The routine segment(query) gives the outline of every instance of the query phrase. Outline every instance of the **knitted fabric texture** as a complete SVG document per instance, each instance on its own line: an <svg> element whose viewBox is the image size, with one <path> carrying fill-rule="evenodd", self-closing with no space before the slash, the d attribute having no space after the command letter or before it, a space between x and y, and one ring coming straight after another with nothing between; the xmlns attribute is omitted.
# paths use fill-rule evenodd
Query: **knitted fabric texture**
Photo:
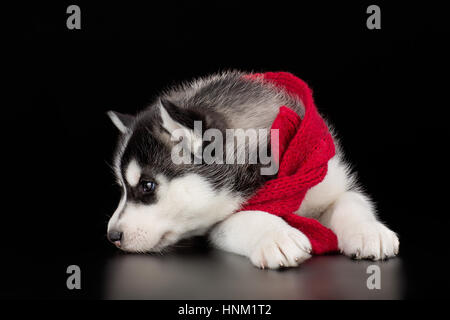
<svg viewBox="0 0 450 320"><path fill-rule="evenodd" d="M281 217L290 225L298 229L306 235L311 242L313 254L321 254L338 251L337 236L329 229L320 224L317 220L296 215L294 212L298 210L308 190L322 181L327 173L328 161L336 154L333 140L327 126L317 110L313 101L311 89L301 80L290 73L282 72L269 72L262 74L251 74L247 78L256 80L269 81L289 94L300 98L305 108L305 114L302 120L296 112L285 106L280 106L280 110L270 129L279 129L279 144L275 144L272 138L272 149L278 147L279 167L277 178L267 182L246 202L240 210L255 210L264 211Z"/></svg>

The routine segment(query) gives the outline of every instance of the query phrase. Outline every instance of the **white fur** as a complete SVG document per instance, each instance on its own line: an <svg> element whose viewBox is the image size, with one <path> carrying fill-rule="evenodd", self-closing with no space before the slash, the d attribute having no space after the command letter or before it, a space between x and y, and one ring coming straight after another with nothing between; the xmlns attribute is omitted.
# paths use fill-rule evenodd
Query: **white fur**
<svg viewBox="0 0 450 320"><path fill-rule="evenodd" d="M336 156L329 160L327 173L323 181L312 188L307 192L301 206L297 212L298 215L308 217L317 218L336 200L353 185L353 180L349 174L349 167L343 163L339 157Z"/></svg>
<svg viewBox="0 0 450 320"><path fill-rule="evenodd" d="M399 248L399 241L397 235L389 229L377 219L372 205L368 198L360 192L348 191L341 195L323 215L320 220L324 225L330 228L336 233L340 250L345 254L360 259L368 258L375 260L384 259L397 255Z"/></svg>
<svg viewBox="0 0 450 320"><path fill-rule="evenodd" d="M340 250L345 254L360 259L367 258L375 260L388 258L397 255L399 248L399 241L397 235L377 220L373 206L368 198L354 187L354 178L350 174L349 167L338 156L329 160L327 174L323 181L309 190L300 208L296 213L300 215L317 219L336 233ZM279 217L258 211L244 211L233 215L215 227L211 233L211 240L218 247L224 250L249 257L252 263L258 267L277 268L281 266L296 266L310 257L311 245L308 239L299 231L291 227Z"/></svg>
<svg viewBox="0 0 450 320"><path fill-rule="evenodd" d="M399 248L399 241L397 235L377 220L375 209L370 200L364 193L354 186L354 178L349 173L349 167L337 156L329 161L327 174L323 181L308 191L303 202L298 214L315 218L335 232L337 236L339 248L344 254L361 259L368 258L375 260L383 259L397 255Z"/></svg>
<svg viewBox="0 0 450 320"><path fill-rule="evenodd" d="M122 231L121 249L140 252L160 250L182 238L207 232L212 226L211 239L216 246L225 250L246 256L258 267L277 268L281 266L296 266L310 257L311 245L305 235L290 226L280 218L264 212L248 211L234 213L244 201L239 195L228 190L215 191L205 178L195 174L189 174L170 181L161 175L156 177L157 187L156 191L157 201L150 205L127 202L127 196L121 171L121 158L131 135L131 130L125 127L115 114L108 113L114 123L124 135L114 165L116 175L124 190L119 206L108 224L108 229ZM302 204L296 213L300 215L317 219L336 233L341 251L346 255L377 260L393 256L398 253L399 243L397 235L377 220L374 207L368 197L355 186L354 179L347 166L338 155L329 161L327 174L323 181L308 191ZM295 106L298 113L302 116L301 102L287 97L282 91L268 88L267 95L260 95L259 99L246 99L243 105L241 99L233 99L237 105L229 106L226 94L219 93L218 97L214 97L214 105L223 106L219 111L230 122L230 128L246 129L251 128L267 128L278 112L278 106L283 105ZM182 137L193 146L194 154L201 143L201 138L196 135L194 131L184 127L172 119L162 105L160 107L163 125L175 140ZM213 78L198 81L174 91L169 96L185 100L215 79ZM132 185L136 185L140 176L140 171L137 165L131 163L126 170L125 179ZM228 77L224 74L216 77ZM204 100L206 106L210 100Z"/></svg>
<svg viewBox="0 0 450 320"><path fill-rule="evenodd" d="M337 236L339 248L344 254L358 258L369 258L375 260L391 257L398 253L399 243L397 235L377 220L375 209L370 200L363 192L354 187L354 178L349 173L349 167L338 157L333 157L328 164L328 173L323 181L308 191L303 202L298 214L315 218L335 232Z"/></svg>
<svg viewBox="0 0 450 320"><path fill-rule="evenodd" d="M114 160L114 164L113 167L117 181L119 185L123 185L125 184L123 180L121 169L121 162L123 154L130 139L132 135L132 131L129 131L123 135L123 140L121 144L120 144L116 155Z"/></svg>
<svg viewBox="0 0 450 320"><path fill-rule="evenodd" d="M226 190L218 192L213 189L205 179L195 174L189 174L170 181L160 174L156 178L158 185L156 190L158 201L150 205L132 203L128 202L119 218L109 225L109 230L115 229L124 233L121 243L121 250L143 252L150 251L159 251L164 247L186 237L206 232L210 226L224 219L231 213L238 209L241 203L242 199Z"/></svg>
<svg viewBox="0 0 450 320"><path fill-rule="evenodd" d="M141 168L135 159L132 159L129 163L126 170L125 171L125 177L127 181L131 187L135 187L139 182L141 175L142 168L141 170Z"/></svg>
<svg viewBox="0 0 450 320"><path fill-rule="evenodd" d="M228 251L248 257L255 266L262 268L268 267L269 268L290 267L295 266L310 258L311 246L310 242L304 234L298 230L290 226L281 218L265 212L259 211L244 211L234 214L214 228L210 234L213 244L222 249Z"/></svg>
<svg viewBox="0 0 450 320"><path fill-rule="evenodd" d="M117 208L111 217L108 223L108 231L111 230L113 230L118 218L120 214L124 209L126 204L127 199L127 195L125 185L123 184L121 184L122 188L122 196L120 200L119 204Z"/></svg>
<svg viewBox="0 0 450 320"><path fill-rule="evenodd" d="M129 132L129 128L125 126L122 122L113 111L108 111L107 114L110 118L113 123L119 130L122 134Z"/></svg>
<svg viewBox="0 0 450 320"><path fill-rule="evenodd" d="M215 191L204 178L193 173L170 181L160 174L156 179L158 183L157 194L158 200L155 204L149 205L126 203L126 190L108 226L109 230L115 229L123 232L122 250L139 252L156 251L183 238L207 232L211 225L217 224L210 233L210 238L213 244L221 249L248 257L255 266L263 268L293 267L310 258L311 244L304 234L288 225L285 221L278 217L261 211L246 211L230 214L238 209L243 200L226 190L219 192ZM376 219L375 211L369 199L361 192L355 189L353 179L349 174L348 166L336 156L329 161L328 173L322 182L309 190L297 214L318 219L323 224L333 230L338 237L339 247L344 254L358 258L384 259L398 254L399 243L397 235ZM132 173L136 168L132 166L128 166ZM127 177L127 182L136 181ZM136 179L137 174L132 177Z"/></svg>
<svg viewBox="0 0 450 320"><path fill-rule="evenodd" d="M195 131L182 125L173 119L171 117L160 102L160 113L162 120L162 124L165 129L171 134L172 141L180 141L180 139L187 139L183 142L187 145L184 145L195 154L197 154L198 150L202 147L202 137L198 135ZM201 134L201 128L199 133Z"/></svg>

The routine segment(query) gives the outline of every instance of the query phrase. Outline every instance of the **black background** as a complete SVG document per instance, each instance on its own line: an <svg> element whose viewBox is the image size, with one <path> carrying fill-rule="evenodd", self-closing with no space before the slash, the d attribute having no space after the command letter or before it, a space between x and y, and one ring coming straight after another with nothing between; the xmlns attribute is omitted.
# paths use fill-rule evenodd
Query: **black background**
<svg viewBox="0 0 450 320"><path fill-rule="evenodd" d="M245 3L227 2L202 4L166 2L162 4L63 2L52 4L25 4L11 12L14 18L8 29L12 42L7 47L12 54L5 62L7 68L13 71L8 79L13 97L5 105L3 148L5 187L2 218L2 255L0 296L36 298L58 297L93 298L102 296L97 286L86 286L82 293L65 291L66 267L71 264L89 266L88 283L97 281L101 274L104 258L116 251L106 240L106 223L120 200L109 165L117 137L116 130L105 115L106 110L134 113L169 85L213 72L234 68L249 71L290 71L306 81L313 89L317 106L335 126L343 142L344 150L358 172L363 185L376 201L381 219L400 235L402 256L408 273L407 298L442 298L446 271L442 258L448 255L446 235L448 226L446 186L448 137L446 120L448 83L449 31L445 8L431 3L379 3L382 13L382 30L366 29L366 8L370 3L296 1L296 3L268 2ZM66 29L66 9L69 4L81 5L82 30Z"/></svg>

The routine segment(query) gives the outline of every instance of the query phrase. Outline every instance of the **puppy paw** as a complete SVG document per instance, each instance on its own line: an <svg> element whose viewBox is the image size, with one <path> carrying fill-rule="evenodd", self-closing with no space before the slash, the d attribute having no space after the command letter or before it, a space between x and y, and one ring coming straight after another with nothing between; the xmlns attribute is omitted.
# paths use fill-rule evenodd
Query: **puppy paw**
<svg viewBox="0 0 450 320"><path fill-rule="evenodd" d="M251 262L256 266L263 269L266 268L275 269L283 267L295 267L311 257L312 246L306 236L300 231L289 226L288 226L280 230L275 230L267 231L257 243L250 256Z"/></svg>
<svg viewBox="0 0 450 320"><path fill-rule="evenodd" d="M381 260L397 255L399 250L399 241L397 235L383 224L377 221L371 221L369 222L363 222L353 226L344 231L338 239L341 252L350 257L357 259Z"/></svg>

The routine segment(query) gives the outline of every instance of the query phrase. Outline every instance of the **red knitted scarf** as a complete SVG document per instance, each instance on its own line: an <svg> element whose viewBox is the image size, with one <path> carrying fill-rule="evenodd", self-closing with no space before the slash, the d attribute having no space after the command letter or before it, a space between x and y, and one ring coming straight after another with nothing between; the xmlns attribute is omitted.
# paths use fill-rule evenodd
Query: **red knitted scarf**
<svg viewBox="0 0 450 320"><path fill-rule="evenodd" d="M290 73L282 72L270 72L262 74L255 74L249 75L249 79L260 79L271 82L291 95L297 95L304 104L305 112L303 119L295 112L285 106L281 106L279 113L270 128L279 130L279 169L277 178L266 182L243 206L240 210L258 210L267 212L281 217L290 225L302 231L310 240L313 254L321 254L337 251L337 237L331 230L323 226L316 220L299 216L293 213L298 210L308 190L322 181L327 173L327 163L335 154L335 147L327 126L317 110L313 101L311 89L301 80ZM271 147L277 147L273 143Z"/></svg>

